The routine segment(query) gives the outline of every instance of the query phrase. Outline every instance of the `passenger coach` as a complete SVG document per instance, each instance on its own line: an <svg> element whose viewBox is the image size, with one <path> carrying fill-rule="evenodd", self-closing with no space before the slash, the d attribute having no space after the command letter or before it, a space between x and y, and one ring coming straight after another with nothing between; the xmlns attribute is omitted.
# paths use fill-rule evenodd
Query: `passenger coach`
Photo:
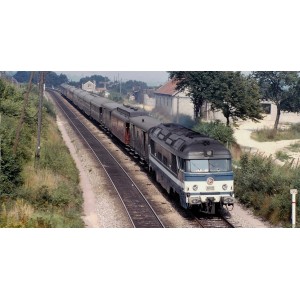
<svg viewBox="0 0 300 300"><path fill-rule="evenodd" d="M142 116L131 117L130 120L130 147L131 149L134 154L139 156L143 162L149 164L149 133L150 129L161 124L161 122L149 116L146 116Z"/></svg>

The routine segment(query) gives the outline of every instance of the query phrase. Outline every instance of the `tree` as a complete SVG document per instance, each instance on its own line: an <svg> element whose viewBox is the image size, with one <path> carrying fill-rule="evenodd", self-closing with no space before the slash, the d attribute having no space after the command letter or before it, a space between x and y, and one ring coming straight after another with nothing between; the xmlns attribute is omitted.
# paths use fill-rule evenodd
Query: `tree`
<svg viewBox="0 0 300 300"><path fill-rule="evenodd" d="M227 72L221 71L213 72L192 72L177 71L173 72L169 72L171 79L176 80L177 84L176 90L181 91L186 90L194 105L195 118L199 117L203 103L206 101L211 102L211 110L221 110L227 121L227 126L229 126L229 121L231 117L234 122L239 118L244 120L247 119L251 119L255 121L262 119L262 111L259 100L259 88L256 82L252 79L241 74L241 72Z"/></svg>
<svg viewBox="0 0 300 300"><path fill-rule="evenodd" d="M215 81L216 81L216 76L218 72L209 72L187 71L169 71L169 78L175 81L177 85L176 90L181 92L186 91L187 94L191 99L194 105L194 115L195 119L201 118L201 108L204 102L205 101L212 98L212 93Z"/></svg>
<svg viewBox="0 0 300 300"><path fill-rule="evenodd" d="M108 83L110 81L108 77L105 77L101 75L93 75L91 76L87 76L79 80L79 84L77 84L79 88L80 87L81 89L82 84L86 83L88 81L96 82L96 85L100 87L104 87L104 83Z"/></svg>
<svg viewBox="0 0 300 300"><path fill-rule="evenodd" d="M61 85L62 83L66 83L69 81L66 75L64 74L57 75L55 72L47 72L47 76L46 78L45 85L48 87L57 87ZM13 76L18 82L22 83L26 83L29 82L31 74L31 72L23 71L19 71ZM37 71L32 80L33 83L36 84L39 82L38 72Z"/></svg>
<svg viewBox="0 0 300 300"><path fill-rule="evenodd" d="M61 84L69 82L68 81L68 79L66 75L64 74L57 75L55 72L47 72L47 75L45 80L45 84L46 86L51 88L52 86L55 87L59 87Z"/></svg>
<svg viewBox="0 0 300 300"><path fill-rule="evenodd" d="M229 126L230 118L232 119L234 123L239 119L245 120L250 119L253 121L257 121L262 119L262 108L260 102L259 86L253 78L246 77L239 72L218 72L217 80L220 81L214 84L215 91L212 93L211 104L212 110L221 110L227 121L227 126Z"/></svg>
<svg viewBox="0 0 300 300"><path fill-rule="evenodd" d="M299 77L297 72L270 71L269 71L259 71L255 72L252 72L252 76L256 79L260 87L261 93L264 99L268 100L272 102L276 105L277 109L276 118L274 125L274 130L277 131L279 123L280 117L282 111L293 112L300 112L299 98L300 92L300 86Z"/></svg>

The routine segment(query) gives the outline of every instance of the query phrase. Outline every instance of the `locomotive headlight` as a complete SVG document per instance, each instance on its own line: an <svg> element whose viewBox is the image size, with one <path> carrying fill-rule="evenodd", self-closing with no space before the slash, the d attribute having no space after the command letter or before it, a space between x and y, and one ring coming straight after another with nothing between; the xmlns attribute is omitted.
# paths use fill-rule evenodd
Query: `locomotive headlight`
<svg viewBox="0 0 300 300"><path fill-rule="evenodd" d="M196 191L198 190L198 185L193 185L193 190Z"/></svg>
<svg viewBox="0 0 300 300"><path fill-rule="evenodd" d="M224 184L222 187L223 190L227 190L228 186L227 184Z"/></svg>

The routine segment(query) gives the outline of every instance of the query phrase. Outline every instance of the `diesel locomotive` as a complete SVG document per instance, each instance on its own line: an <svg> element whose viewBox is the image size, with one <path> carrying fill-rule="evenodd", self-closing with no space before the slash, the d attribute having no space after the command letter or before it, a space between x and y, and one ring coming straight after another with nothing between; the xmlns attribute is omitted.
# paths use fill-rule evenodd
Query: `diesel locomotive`
<svg viewBox="0 0 300 300"><path fill-rule="evenodd" d="M105 130L119 140L122 144L145 164L156 180L172 197L178 199L183 209L196 208L208 214L215 214L219 207L224 206L228 209L234 205L234 184L231 155L229 150L218 141L175 123L162 123L149 115L144 111L117 103L110 100L66 84L61 84L61 95L66 98L85 114Z"/></svg>

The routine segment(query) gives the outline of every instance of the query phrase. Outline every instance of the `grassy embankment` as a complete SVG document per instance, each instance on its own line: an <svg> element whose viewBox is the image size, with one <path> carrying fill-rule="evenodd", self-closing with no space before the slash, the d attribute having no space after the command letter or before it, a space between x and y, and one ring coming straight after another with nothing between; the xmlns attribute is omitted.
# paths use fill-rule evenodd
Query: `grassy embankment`
<svg viewBox="0 0 300 300"><path fill-rule="evenodd" d="M37 91L35 87L30 96L30 102L26 110L26 114L16 155L12 152L18 123L22 107L25 90L13 87L2 80L0 84L0 112L2 117L0 130L1 142L0 204L0 227L47 227L84 227L81 217L82 211L82 197L78 185L79 179L76 167L64 143L56 125L54 109L50 102L44 101L40 159L36 161L34 156L35 152L37 128L37 104L38 100Z"/></svg>
<svg viewBox="0 0 300 300"><path fill-rule="evenodd" d="M292 166L292 162L289 155L284 151L277 151L276 158L286 163L282 166L278 165L271 156L267 157L260 154L243 153L238 163L239 167L235 171L235 186L236 196L239 198L240 202L253 209L256 214L271 222L272 224L287 227L291 227L291 198L290 189L298 189L300 192L300 170L299 166ZM284 129L278 130L277 134L271 129L264 129L258 130L252 133L252 138L260 142L271 141L300 139L300 124L294 124ZM299 152L300 144L297 142L287 147L291 152ZM300 216L300 210L298 204L297 211L297 220Z"/></svg>

